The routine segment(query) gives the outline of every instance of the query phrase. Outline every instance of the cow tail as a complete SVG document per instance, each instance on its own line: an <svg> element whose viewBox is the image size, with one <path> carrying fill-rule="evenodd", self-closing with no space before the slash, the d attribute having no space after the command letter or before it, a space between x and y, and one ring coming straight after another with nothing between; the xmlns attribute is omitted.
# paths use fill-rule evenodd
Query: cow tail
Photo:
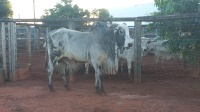
<svg viewBox="0 0 200 112"><path fill-rule="evenodd" d="M45 71L47 68L47 48L45 51Z"/></svg>
<svg viewBox="0 0 200 112"><path fill-rule="evenodd" d="M47 41L49 34L48 35L47 33L46 38L45 40L46 44L45 57L45 70L47 70L48 63L47 60L48 62L47 58L48 59L47 55L48 57L47 53L48 55L48 50Z"/></svg>

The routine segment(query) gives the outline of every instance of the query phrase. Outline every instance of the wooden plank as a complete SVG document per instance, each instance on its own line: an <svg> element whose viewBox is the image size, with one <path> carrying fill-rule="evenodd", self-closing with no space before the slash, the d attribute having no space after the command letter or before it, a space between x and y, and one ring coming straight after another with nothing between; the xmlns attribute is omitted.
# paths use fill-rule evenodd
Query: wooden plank
<svg viewBox="0 0 200 112"><path fill-rule="evenodd" d="M70 66L69 69L69 80L70 82L74 82L74 76L75 72L73 68ZM71 19L69 23L68 21L68 29L74 30L75 29L74 25L75 26L73 19L72 21Z"/></svg>
<svg viewBox="0 0 200 112"><path fill-rule="evenodd" d="M81 22L94 21L133 21L136 19L133 17L126 17L122 18L100 18L102 19L98 18L57 18L41 19L0 19L0 22L67 22L71 20L75 22L79 22L83 21Z"/></svg>
<svg viewBox="0 0 200 112"><path fill-rule="evenodd" d="M32 29L33 31L33 52L37 54L38 50L38 34L37 29L38 28L34 27L32 28L30 33L32 33Z"/></svg>
<svg viewBox="0 0 200 112"><path fill-rule="evenodd" d="M1 25L1 31L0 35L1 33L2 43L2 53L3 63L3 67L5 78L6 79L8 79L7 68L6 55L6 42L5 29L5 23L2 22Z"/></svg>
<svg viewBox="0 0 200 112"><path fill-rule="evenodd" d="M73 20L71 18L68 23L68 29L72 29L73 31L75 29L75 25Z"/></svg>
<svg viewBox="0 0 200 112"><path fill-rule="evenodd" d="M9 24L8 22L8 29L9 43L8 41L9 45L9 80L15 81L17 77L15 76L17 75L16 72L16 61L17 57L16 59L17 54L16 51L17 53L16 47L17 49L16 44L17 46L16 39L16 24L14 22L10 22Z"/></svg>
<svg viewBox="0 0 200 112"><path fill-rule="evenodd" d="M26 45L28 58L29 63L31 63L31 30L30 26L26 26Z"/></svg>
<svg viewBox="0 0 200 112"><path fill-rule="evenodd" d="M57 18L53 19L55 18L47 19L8 19L2 18L1 17L0 22L66 22L72 20L75 22L77 21L81 21L85 22L90 21L135 21L136 17L125 17L121 18L108 18L104 19L94 18L70 18L72 19L68 18ZM198 18L200 17L200 13L189 13L185 14L178 14L172 15L156 16L144 16L138 17L139 20L144 22L145 21L162 21L172 19L183 19L194 18Z"/></svg>
<svg viewBox="0 0 200 112"><path fill-rule="evenodd" d="M8 73L8 80L11 80L12 70L11 72L12 68L11 63L12 62L11 57L11 25L12 24L8 23L8 58L9 64L8 62L9 66L8 70L9 68Z"/></svg>
<svg viewBox="0 0 200 112"><path fill-rule="evenodd" d="M50 27L46 27L45 30L46 35L50 32ZM44 37L46 38L46 36Z"/></svg>
<svg viewBox="0 0 200 112"><path fill-rule="evenodd" d="M134 48L134 83L141 83L141 21L140 21L136 19L135 24L135 33Z"/></svg>
<svg viewBox="0 0 200 112"><path fill-rule="evenodd" d="M11 80L12 76L12 63L11 65L12 61L11 50L11 43L12 45L11 40L11 23L8 23L8 49L9 53L8 51L8 56L9 60L8 58L9 62L9 67L8 80Z"/></svg>
<svg viewBox="0 0 200 112"><path fill-rule="evenodd" d="M38 54L40 50L39 47L40 41L39 32L39 28L37 27L35 27L36 35L36 54Z"/></svg>
<svg viewBox="0 0 200 112"><path fill-rule="evenodd" d="M160 22L168 20L184 19L199 18L200 18L200 13L189 13L185 14L180 14L170 15L156 16L146 16L138 17L139 20L145 22L156 22L156 21Z"/></svg>
<svg viewBox="0 0 200 112"><path fill-rule="evenodd" d="M17 80L17 75L16 71L17 65L17 45L16 30L16 23L12 22L11 25L12 25L11 29L12 35L12 41L13 45L12 43L12 48L14 52L13 51L12 55L13 61L12 59L13 72L12 72L14 77L12 77L12 80L15 81Z"/></svg>
<svg viewBox="0 0 200 112"><path fill-rule="evenodd" d="M14 42L15 46L14 44L15 56L15 62L17 62L17 35L16 26L17 28L16 23L13 23L13 34L14 38L13 36ZM17 64L16 65L17 67Z"/></svg>

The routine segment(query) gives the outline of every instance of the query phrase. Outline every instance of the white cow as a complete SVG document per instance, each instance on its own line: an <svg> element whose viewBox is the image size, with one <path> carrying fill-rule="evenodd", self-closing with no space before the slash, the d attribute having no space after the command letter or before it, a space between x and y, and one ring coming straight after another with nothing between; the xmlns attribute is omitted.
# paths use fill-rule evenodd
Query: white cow
<svg viewBox="0 0 200 112"><path fill-rule="evenodd" d="M132 79L131 74L132 64L134 61L134 46L135 40L133 43L133 46L128 49L125 49L123 53L120 55L119 64L121 71L121 72L125 71L123 69L123 65L126 64L127 64L128 70L128 75L130 79ZM146 56L147 54L147 42L148 42L145 37L145 39L143 38L141 38L141 57Z"/></svg>
<svg viewBox="0 0 200 112"><path fill-rule="evenodd" d="M115 62L118 60L116 52L116 48L123 52L124 48L127 48L132 46L133 41L130 37L129 34L129 30L127 26L123 24L122 25L116 24L112 24L109 28L105 23L101 22L95 22L91 27L90 31L88 32L81 32L67 29L63 28L59 29L56 31L50 32L47 36L46 43L46 47L48 56L47 61L47 65L46 69L48 73L48 79L49 83L48 84L50 91L55 91L53 87L52 80L52 75L54 67L57 62L59 63L62 62L67 63L68 66L74 68L77 62L89 63L93 68L94 66L95 74L95 82L96 92L101 94L104 90L103 83L103 75L104 71L116 71L116 69ZM67 90L68 87L68 83L64 76L65 74L63 70L63 75L64 85Z"/></svg>

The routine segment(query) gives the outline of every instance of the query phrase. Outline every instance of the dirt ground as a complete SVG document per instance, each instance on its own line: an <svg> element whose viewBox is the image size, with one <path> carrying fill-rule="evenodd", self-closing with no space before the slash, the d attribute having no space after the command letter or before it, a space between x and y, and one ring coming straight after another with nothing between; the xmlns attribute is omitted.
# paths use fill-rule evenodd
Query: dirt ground
<svg viewBox="0 0 200 112"><path fill-rule="evenodd" d="M172 61L166 62L165 67L165 71L159 70L155 70L155 66L153 62L153 56L146 56L143 61L142 84L135 84L127 79L127 75L123 74L119 76L106 76L104 79L104 85L107 96L101 96L95 93L94 82L94 75L92 74L85 79L83 73L76 73L74 82L70 83L71 90L67 91L64 89L62 81L60 77L55 73L53 77L53 81L56 92L49 92L47 85L47 78L46 73L44 69L44 55L38 56L32 56L31 71L31 77L27 79L14 82L7 82L0 85L0 112L200 112L200 77L192 77L192 73L191 69L180 64L181 62ZM24 57L20 56L17 61L25 61Z"/></svg>

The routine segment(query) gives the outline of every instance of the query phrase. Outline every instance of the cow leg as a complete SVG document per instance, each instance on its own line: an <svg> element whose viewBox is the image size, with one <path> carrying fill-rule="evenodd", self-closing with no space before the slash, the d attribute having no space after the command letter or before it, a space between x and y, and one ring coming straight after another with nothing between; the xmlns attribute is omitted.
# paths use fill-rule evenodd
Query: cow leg
<svg viewBox="0 0 200 112"><path fill-rule="evenodd" d="M102 95L102 93L106 93L104 92L103 81L103 77L102 73L101 68L99 65L95 65L97 66L94 66L95 72L95 84L96 92Z"/></svg>
<svg viewBox="0 0 200 112"><path fill-rule="evenodd" d="M67 79L66 78L66 74L67 64L63 61L59 63L58 66L58 71L63 81L64 85L64 86L66 89L67 91L69 89L69 85Z"/></svg>
<svg viewBox="0 0 200 112"><path fill-rule="evenodd" d="M85 63L85 75L88 75L89 73L89 63Z"/></svg>
<svg viewBox="0 0 200 112"><path fill-rule="evenodd" d="M48 80L48 85L50 92L55 92L54 87L53 89L52 78L53 72L56 62L53 63L51 60L49 60L47 66L48 64L47 68Z"/></svg>
<svg viewBox="0 0 200 112"><path fill-rule="evenodd" d="M48 85L50 92L55 92L54 87L53 89L52 79L53 69L49 70L48 71Z"/></svg>
<svg viewBox="0 0 200 112"><path fill-rule="evenodd" d="M84 76L86 79L89 74L89 63L86 63L84 64L85 68L85 74Z"/></svg>
<svg viewBox="0 0 200 112"><path fill-rule="evenodd" d="M131 74L131 69L132 65L131 67L132 62L131 61L127 61L128 71L128 76L130 80L133 80L133 78Z"/></svg>

